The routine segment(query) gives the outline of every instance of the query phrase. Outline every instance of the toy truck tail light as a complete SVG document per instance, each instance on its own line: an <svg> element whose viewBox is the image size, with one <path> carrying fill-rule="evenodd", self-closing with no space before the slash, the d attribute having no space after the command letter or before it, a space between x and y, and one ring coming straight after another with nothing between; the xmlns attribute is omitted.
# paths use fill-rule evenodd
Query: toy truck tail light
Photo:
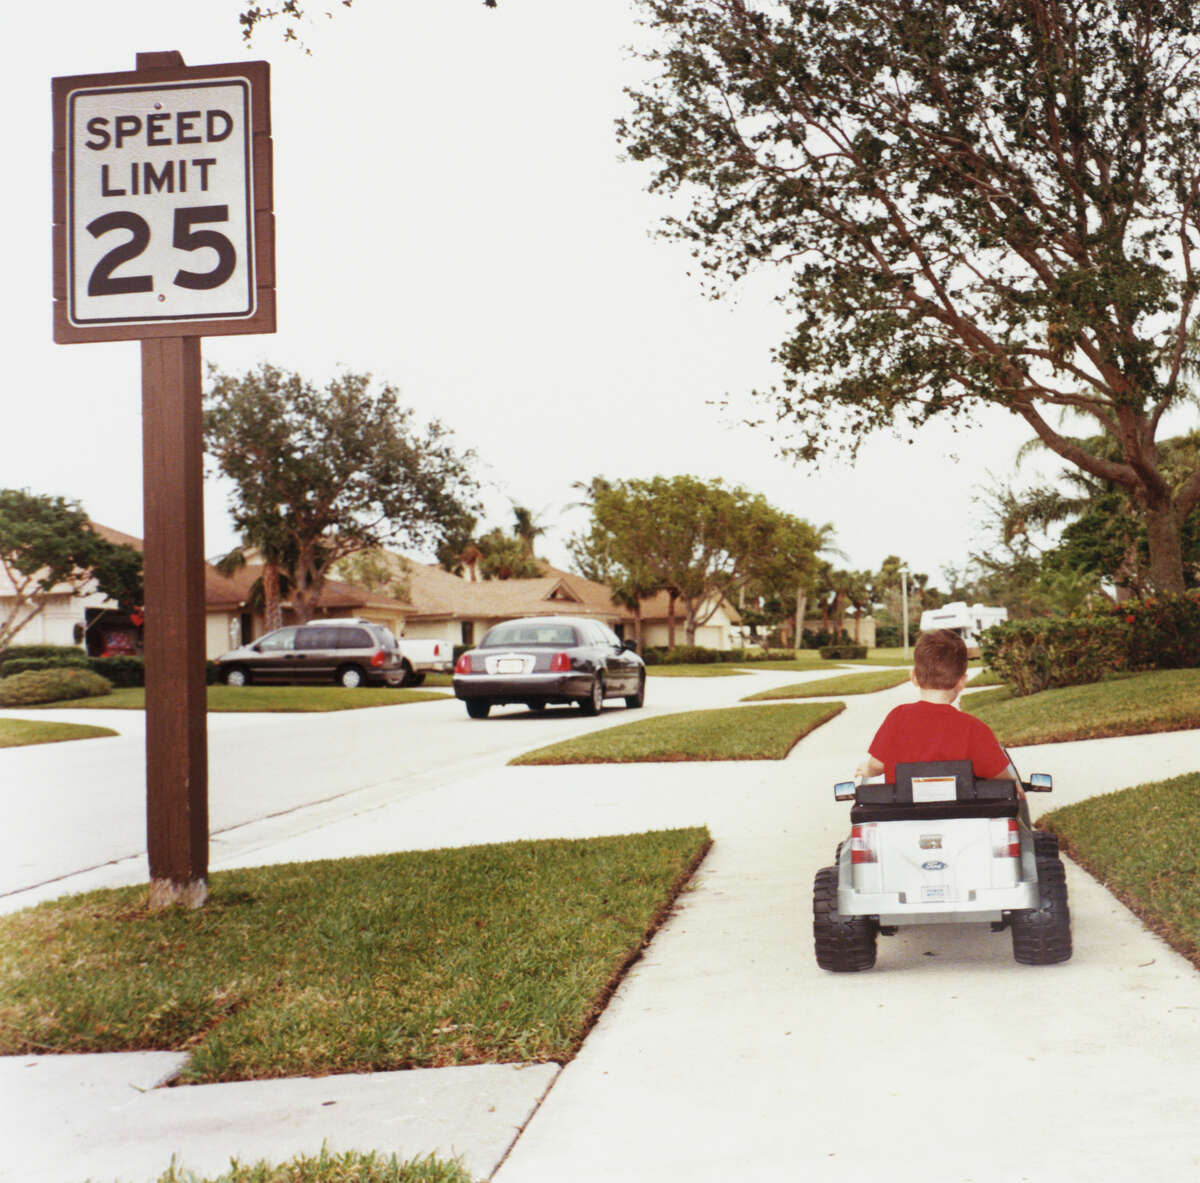
<svg viewBox="0 0 1200 1183"><path fill-rule="evenodd" d="M472 671L472 665L469 653L463 653L457 660L454 669L455 674L470 674Z"/></svg>
<svg viewBox="0 0 1200 1183"><path fill-rule="evenodd" d="M550 668L552 672L569 672L571 669L571 663L569 654L565 652L557 652L552 658Z"/></svg>
<svg viewBox="0 0 1200 1183"><path fill-rule="evenodd" d="M851 832L851 860L853 864L878 863L877 837L877 827L875 823L862 823L853 826Z"/></svg>
<svg viewBox="0 0 1200 1183"><path fill-rule="evenodd" d="M1015 818L995 818L991 822L993 857L998 858L1009 858L1016 859L1020 857L1020 834L1018 822Z"/></svg>

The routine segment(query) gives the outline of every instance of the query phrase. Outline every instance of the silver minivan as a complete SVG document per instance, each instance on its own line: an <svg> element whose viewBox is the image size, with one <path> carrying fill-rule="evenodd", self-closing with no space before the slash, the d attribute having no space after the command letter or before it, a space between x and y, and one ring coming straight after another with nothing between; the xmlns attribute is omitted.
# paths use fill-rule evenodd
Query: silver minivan
<svg viewBox="0 0 1200 1183"><path fill-rule="evenodd" d="M230 686L242 686L254 683L334 683L350 688L371 684L397 686L405 684L406 672L396 639L387 627L366 620L334 618L277 629L249 644L228 652L217 659L223 681Z"/></svg>

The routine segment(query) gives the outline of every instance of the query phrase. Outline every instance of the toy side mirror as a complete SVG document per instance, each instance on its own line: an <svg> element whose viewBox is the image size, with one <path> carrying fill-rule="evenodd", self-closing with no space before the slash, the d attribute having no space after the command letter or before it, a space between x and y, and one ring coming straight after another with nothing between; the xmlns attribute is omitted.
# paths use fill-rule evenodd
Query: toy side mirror
<svg viewBox="0 0 1200 1183"><path fill-rule="evenodd" d="M1026 791L1041 792L1051 792L1053 788L1053 779L1051 774L1043 773L1033 773L1030 777L1029 782L1024 785Z"/></svg>
<svg viewBox="0 0 1200 1183"><path fill-rule="evenodd" d="M834 792L835 800L842 801L854 800L857 786L855 781L846 781L836 783L834 787Z"/></svg>

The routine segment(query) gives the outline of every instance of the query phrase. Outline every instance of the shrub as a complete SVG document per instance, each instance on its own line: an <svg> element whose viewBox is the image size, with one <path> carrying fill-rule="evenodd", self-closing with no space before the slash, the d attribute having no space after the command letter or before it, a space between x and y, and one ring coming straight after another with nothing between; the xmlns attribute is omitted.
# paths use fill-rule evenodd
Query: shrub
<svg viewBox="0 0 1200 1183"><path fill-rule="evenodd" d="M1012 621L989 628L981 634L982 652L985 663L1020 697L1047 689L1098 681L1111 671L1126 668L1128 661L1129 627L1126 622L1108 615L1096 616Z"/></svg>
<svg viewBox="0 0 1200 1183"><path fill-rule="evenodd" d="M68 667L88 669L90 660L83 651L72 651L68 655L37 657L11 657L11 651L0 663L0 678L34 670Z"/></svg>
<svg viewBox="0 0 1200 1183"><path fill-rule="evenodd" d="M112 689L111 684L101 676L89 670L65 666L56 668L23 672L0 680L0 707L34 705L104 695Z"/></svg>
<svg viewBox="0 0 1200 1183"><path fill-rule="evenodd" d="M820 647L819 654L822 659L843 660L859 660L867 658L868 650L866 646L859 646L842 644Z"/></svg>
<svg viewBox="0 0 1200 1183"><path fill-rule="evenodd" d="M141 687L145 685L144 658L128 655L116 656L90 658L88 665L92 671L99 674L117 687Z"/></svg>
<svg viewBox="0 0 1200 1183"><path fill-rule="evenodd" d="M1200 590L1194 590L1181 595L1158 595L1142 600L1127 601L1114 607L1113 614L1129 627L1129 663L1132 668L1189 668L1200 666Z"/></svg>
<svg viewBox="0 0 1200 1183"><path fill-rule="evenodd" d="M20 659L44 659L74 657L86 657L86 653L81 647L46 644L29 644L25 645L13 645L0 653L0 660L6 661Z"/></svg>

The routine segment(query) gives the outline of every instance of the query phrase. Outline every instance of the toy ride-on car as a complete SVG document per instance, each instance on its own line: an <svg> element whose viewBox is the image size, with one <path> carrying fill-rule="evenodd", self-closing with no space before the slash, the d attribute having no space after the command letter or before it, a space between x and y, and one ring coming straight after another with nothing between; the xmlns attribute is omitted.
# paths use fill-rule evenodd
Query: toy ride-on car
<svg viewBox="0 0 1200 1183"><path fill-rule="evenodd" d="M1011 928L1014 958L1022 964L1039 965L1067 961L1072 951L1066 881L1055 835L1032 831L1026 801L1019 799L1014 781L975 779L970 761L897 764L894 784L844 782L834 787L837 800L852 800L850 838L839 845L835 865L818 870L814 883L813 926L817 965L840 973L869 969L875 964L877 935L894 935L902 926L990 922L993 932ZM1051 777L1036 773L1023 787L1027 791L1051 791Z"/></svg>

